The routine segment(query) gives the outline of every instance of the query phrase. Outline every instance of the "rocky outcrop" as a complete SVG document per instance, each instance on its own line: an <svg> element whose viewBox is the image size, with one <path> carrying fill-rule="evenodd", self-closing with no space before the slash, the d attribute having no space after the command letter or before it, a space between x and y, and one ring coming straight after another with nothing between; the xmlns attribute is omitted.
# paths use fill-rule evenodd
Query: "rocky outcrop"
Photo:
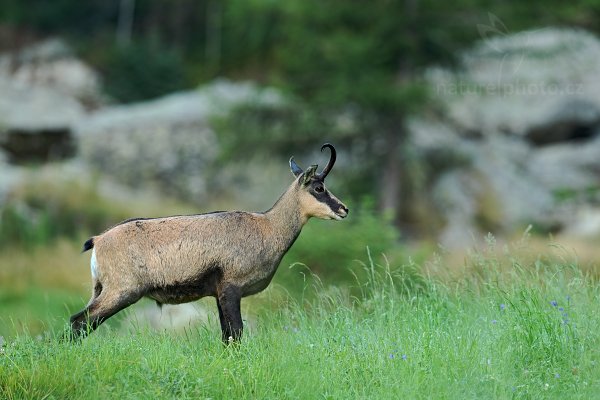
<svg viewBox="0 0 600 400"><path fill-rule="evenodd" d="M99 105L100 97L98 77L89 67L74 57L67 46L59 40L50 40L25 49L17 53L0 56L0 147L13 163L62 159L73 155L75 150L73 131L74 124L86 115L85 106Z"/></svg>
<svg viewBox="0 0 600 400"><path fill-rule="evenodd" d="M432 67L425 75L437 103L435 113L409 120L411 155L416 154L426 165L425 194L429 202L427 211L438 216L443 228L439 235L440 242L447 247L466 246L486 232L505 234L532 224L537 231L589 235L600 235L600 79L600 40L582 31L545 29L485 39L463 54L461 68L452 71ZM91 72L72 73L65 65L76 65L69 51L54 43L0 59L0 164L34 158L39 160L56 159L72 154L76 141L78 154L87 165L131 187L154 186L162 192L200 203L216 195L224 187L231 187L252 206L267 206L262 199L253 199L257 192L251 186L267 187L260 194L271 199L278 195L279 185L265 185L257 179L278 181L287 171L263 161L242 165L231 159L222 167L219 139L213 129L214 122L242 103L282 103L282 98L271 89L261 89L252 84L217 81L198 89L177 93L155 100L129 105L93 107L103 104L95 94L98 82ZM3 189L16 175L0 181L0 201Z"/></svg>
<svg viewBox="0 0 600 400"><path fill-rule="evenodd" d="M600 40L582 31L544 29L484 40L464 55L459 73L434 68L428 72L427 78L443 111L437 120L415 118L410 124L412 146L426 163L436 164L439 159L452 160L429 178L436 211L446 223L439 240L447 246L463 246L471 242L473 237L486 232L503 233L532 224L541 231L577 233L578 227L583 226L581 234L600 234L600 222L593 227L581 221L600 208L600 82L597 78L600 67ZM576 212L584 203L588 213Z"/></svg>
<svg viewBox="0 0 600 400"><path fill-rule="evenodd" d="M9 81L19 87L34 88L43 88L54 91L66 97L72 98L88 107L96 107L104 103L99 75L89 66L74 56L73 52L66 43L59 39L50 39L27 47L15 54L7 54L0 56L0 80Z"/></svg>
<svg viewBox="0 0 600 400"><path fill-rule="evenodd" d="M100 81L96 73L74 56L69 48L61 40L49 40L12 54L0 55L0 159L6 176L16 165L61 160L75 156L85 162L91 169L132 188L156 189L171 196L182 198L199 203L231 186L243 191L244 185L236 184L240 179L248 184L254 182L254 176L270 176L268 171L260 174L232 160L225 166L218 166L221 149L213 128L214 123L238 104L282 102L282 98L273 89L261 89L250 83L236 83L220 80L198 89L175 93L155 100L128 105L106 105L100 90ZM0 192L6 192L14 179L2 179Z"/></svg>
<svg viewBox="0 0 600 400"><path fill-rule="evenodd" d="M224 115L234 106L246 102L264 102L279 101L279 96L270 89L259 90L254 84L236 84L226 81L218 81L196 90L181 92L155 100L135 104L110 107L97 111L77 125L77 131L81 156L94 167L132 186L153 184L164 192L200 203L215 192L208 188L218 184L214 174L220 151L218 140L211 126L214 119Z"/></svg>
<svg viewBox="0 0 600 400"><path fill-rule="evenodd" d="M80 104L71 98L65 97L50 89L33 87L25 87L9 82L0 80L0 146L6 153L11 161L18 163L28 161L43 161L61 159L74 154L75 149L72 128L76 121L83 117L84 111Z"/></svg>

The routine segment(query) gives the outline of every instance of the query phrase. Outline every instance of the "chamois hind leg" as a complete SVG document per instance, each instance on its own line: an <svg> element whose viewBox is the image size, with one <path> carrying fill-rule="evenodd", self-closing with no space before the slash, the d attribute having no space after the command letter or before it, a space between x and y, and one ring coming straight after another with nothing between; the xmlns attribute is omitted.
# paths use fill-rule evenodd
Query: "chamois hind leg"
<svg viewBox="0 0 600 400"><path fill-rule="evenodd" d="M85 308L81 311L75 314L70 317L71 331L68 335L68 338L74 339L80 335L79 332L82 329L76 329L78 330L73 329L73 324L77 321L83 319L87 312L89 314L89 309L96 299L101 293L103 288L101 283L95 279L93 281L93 289L92 296Z"/></svg>
<svg viewBox="0 0 600 400"><path fill-rule="evenodd" d="M132 304L138 301L142 296L133 290L113 290L100 286L98 291L98 284L95 285L94 295L85 309L75 314L70 318L71 328L71 339L75 339L86 336L113 315Z"/></svg>
<svg viewBox="0 0 600 400"><path fill-rule="evenodd" d="M225 288L218 293L217 302L222 333L222 339L226 344L232 341L239 341L241 338L243 330L243 325L241 315L241 295L238 289L230 286Z"/></svg>

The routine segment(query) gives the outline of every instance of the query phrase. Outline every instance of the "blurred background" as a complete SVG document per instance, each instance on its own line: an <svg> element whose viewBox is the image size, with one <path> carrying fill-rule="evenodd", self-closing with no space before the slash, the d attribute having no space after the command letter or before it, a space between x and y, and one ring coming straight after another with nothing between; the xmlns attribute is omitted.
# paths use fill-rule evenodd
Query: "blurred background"
<svg viewBox="0 0 600 400"><path fill-rule="evenodd" d="M69 315L82 308L90 293L89 256L80 254L82 241L126 218L203 212L218 209L267 210L292 181L287 161L292 154L301 166L326 163L329 155L318 151L325 141L336 145L339 160L328 178L328 187L351 208L350 218L342 222L311 221L280 267L273 288L300 297L314 272L325 286L351 287L364 270L368 249L374 260L402 269L415 285L436 253L446 259L441 268L459 268L465 251L488 237L507 243L526 233L533 241L557 238L585 261L598 256L594 243L600 236L600 5L594 0L557 1L427 0L320 1L228 0L89 0L3 0L0 6L0 335L8 336L25 331L34 334L63 325Z"/></svg>

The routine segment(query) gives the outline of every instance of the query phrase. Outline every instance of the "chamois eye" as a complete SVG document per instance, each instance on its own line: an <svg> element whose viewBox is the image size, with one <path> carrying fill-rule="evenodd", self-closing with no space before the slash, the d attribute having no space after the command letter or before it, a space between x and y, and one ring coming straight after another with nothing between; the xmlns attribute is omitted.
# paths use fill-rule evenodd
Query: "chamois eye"
<svg viewBox="0 0 600 400"><path fill-rule="evenodd" d="M316 185L315 190L317 193L321 193L324 192L324 187L322 186L317 186Z"/></svg>

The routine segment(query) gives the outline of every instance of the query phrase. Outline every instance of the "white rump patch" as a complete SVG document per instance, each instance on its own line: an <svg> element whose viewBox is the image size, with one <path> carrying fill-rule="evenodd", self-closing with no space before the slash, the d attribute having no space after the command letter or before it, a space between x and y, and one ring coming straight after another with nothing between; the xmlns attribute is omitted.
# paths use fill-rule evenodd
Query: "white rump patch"
<svg viewBox="0 0 600 400"><path fill-rule="evenodd" d="M93 279L96 279L97 275L97 260L96 256L95 247L92 252L91 261L91 274Z"/></svg>

